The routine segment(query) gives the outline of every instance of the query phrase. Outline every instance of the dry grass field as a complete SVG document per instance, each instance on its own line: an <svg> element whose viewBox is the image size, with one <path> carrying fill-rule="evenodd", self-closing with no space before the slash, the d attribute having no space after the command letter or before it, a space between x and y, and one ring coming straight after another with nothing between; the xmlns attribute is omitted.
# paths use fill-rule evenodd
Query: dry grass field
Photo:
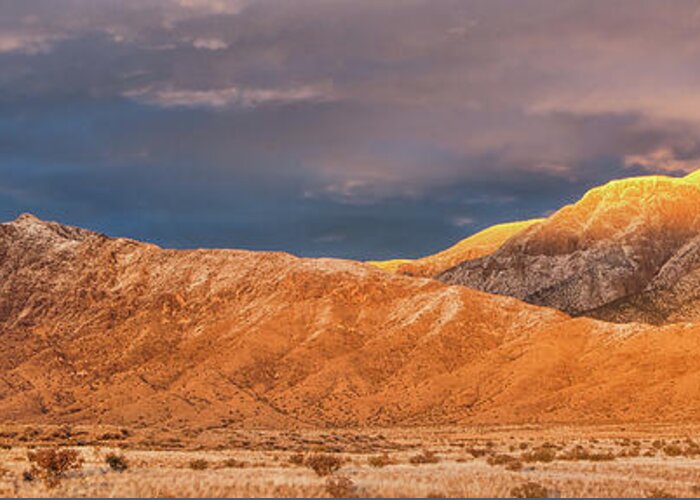
<svg viewBox="0 0 700 500"><path fill-rule="evenodd" d="M357 496L380 497L488 497L492 496L607 497L679 497L700 495L700 439L694 441L698 429L660 426L546 427L531 426L455 429L382 429L361 431L333 430L296 432L201 429L181 433L181 438L166 430L36 426L7 426L0 429L0 496L113 497L280 497L299 496L310 497ZM31 454L44 449L76 450L79 463L50 475L27 459Z"/></svg>

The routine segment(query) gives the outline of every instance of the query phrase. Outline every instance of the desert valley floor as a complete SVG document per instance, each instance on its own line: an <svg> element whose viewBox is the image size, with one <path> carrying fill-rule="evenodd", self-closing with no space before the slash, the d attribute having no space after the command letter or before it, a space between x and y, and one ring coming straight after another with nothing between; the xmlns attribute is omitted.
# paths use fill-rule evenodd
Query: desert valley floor
<svg viewBox="0 0 700 500"><path fill-rule="evenodd" d="M383 497L482 497L501 496L598 497L696 497L700 492L700 441L693 440L700 429L695 427L652 425L566 426L528 426L491 427L300 431L242 431L200 428L181 433L162 429L65 426L4 426L0 432L0 496L174 497L296 497L360 496ZM27 481L23 476L28 467L27 452L31 447L73 447L85 461L81 469L69 472L59 485L49 488L40 480ZM316 474L312 458L338 457L339 461L331 475L321 466ZM112 453L124 458L128 467L125 471L112 470L104 459Z"/></svg>

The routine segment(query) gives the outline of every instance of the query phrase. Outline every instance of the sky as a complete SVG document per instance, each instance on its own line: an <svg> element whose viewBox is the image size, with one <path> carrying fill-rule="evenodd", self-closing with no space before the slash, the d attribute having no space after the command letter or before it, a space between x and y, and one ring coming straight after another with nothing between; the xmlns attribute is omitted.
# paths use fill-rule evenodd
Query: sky
<svg viewBox="0 0 700 500"><path fill-rule="evenodd" d="M174 248L214 247L288 251L299 255L370 259L426 256L494 223L544 216L581 196L587 189L615 178L656 173L680 175L700 167L700 5L699 1L445 0L0 0L0 220L11 220L21 212Z"/></svg>

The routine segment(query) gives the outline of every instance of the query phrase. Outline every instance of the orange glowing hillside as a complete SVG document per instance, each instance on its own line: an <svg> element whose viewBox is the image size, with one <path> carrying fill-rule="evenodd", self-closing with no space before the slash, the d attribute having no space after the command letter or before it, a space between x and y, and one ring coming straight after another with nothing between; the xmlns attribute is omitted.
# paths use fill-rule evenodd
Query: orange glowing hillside
<svg viewBox="0 0 700 500"><path fill-rule="evenodd" d="M409 259L391 259L393 260L379 261L367 261L366 263L383 270L388 272L395 273L399 273L404 265L409 264L416 261Z"/></svg>
<svg viewBox="0 0 700 500"><path fill-rule="evenodd" d="M465 261L440 275L439 279L452 284L461 284L484 291L515 297L535 304L558 308L570 314L589 315L615 321L645 321L658 323L673 319L687 319L700 317L689 304L696 302L695 291L700 283L700 172L681 178L656 175L616 180L588 191L577 203L564 207L542 222L521 232L504 243L498 250L483 258Z"/></svg>
<svg viewBox="0 0 700 500"><path fill-rule="evenodd" d="M281 253L222 250L166 250L136 241L117 239L25 215L0 228L0 421L35 424L104 424L153 429L153 433L199 429L278 428L292 430L315 427L415 426L479 423L687 422L700 420L700 367L700 324L663 326L616 325L586 318L572 318L561 312L428 279L390 274L360 263L330 259L304 259Z"/></svg>
<svg viewBox="0 0 700 500"><path fill-rule="evenodd" d="M604 240L617 239L628 240L643 232L658 231L677 234L696 234L700 226L700 179L696 174L683 178L675 178L663 176L649 176L615 180L587 192L576 204L567 206L556 212L542 224L528 232L527 238L531 249L535 239L546 253L565 252L572 248L583 248Z"/></svg>
<svg viewBox="0 0 700 500"><path fill-rule="evenodd" d="M498 224L490 227L460 241L454 245L438 253L414 260L404 259L398 259L386 261L370 261L367 263L386 271L414 276L427 277L432 277L462 262L478 258L492 253L511 237L545 219L532 219L528 220Z"/></svg>

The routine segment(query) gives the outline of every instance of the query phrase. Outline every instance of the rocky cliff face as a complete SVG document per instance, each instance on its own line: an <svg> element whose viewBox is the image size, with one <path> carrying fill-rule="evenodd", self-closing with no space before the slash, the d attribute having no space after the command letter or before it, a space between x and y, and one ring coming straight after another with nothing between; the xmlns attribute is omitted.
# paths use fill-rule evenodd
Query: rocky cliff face
<svg viewBox="0 0 700 500"><path fill-rule="evenodd" d="M576 204L563 208L546 220L513 237L491 255L462 263L438 276L440 280L489 292L516 297L530 303L553 307L574 315L589 315L617 321L637 320L660 322L672 317L679 319L690 317L682 308L693 299L687 275L694 272L698 264L696 249L700 232L700 188L694 177L682 179L655 176L615 181L589 192ZM666 301L669 292L675 297L672 305Z"/></svg>
<svg viewBox="0 0 700 500"><path fill-rule="evenodd" d="M624 297L590 312L591 316L611 321L620 322L641 321L656 324L683 321L700 321L700 235L687 242L669 259L664 264L658 272L641 291Z"/></svg>
<svg viewBox="0 0 700 500"><path fill-rule="evenodd" d="M691 324L659 328L640 325L614 325L587 319L573 319L557 311L430 280L393 275L359 263L327 259L301 259L287 254L225 250L173 251L25 217L0 226L0 419L22 422L78 422L179 427L242 426L293 428L308 426L423 425L477 422L584 422L700 419L699 328Z"/></svg>

